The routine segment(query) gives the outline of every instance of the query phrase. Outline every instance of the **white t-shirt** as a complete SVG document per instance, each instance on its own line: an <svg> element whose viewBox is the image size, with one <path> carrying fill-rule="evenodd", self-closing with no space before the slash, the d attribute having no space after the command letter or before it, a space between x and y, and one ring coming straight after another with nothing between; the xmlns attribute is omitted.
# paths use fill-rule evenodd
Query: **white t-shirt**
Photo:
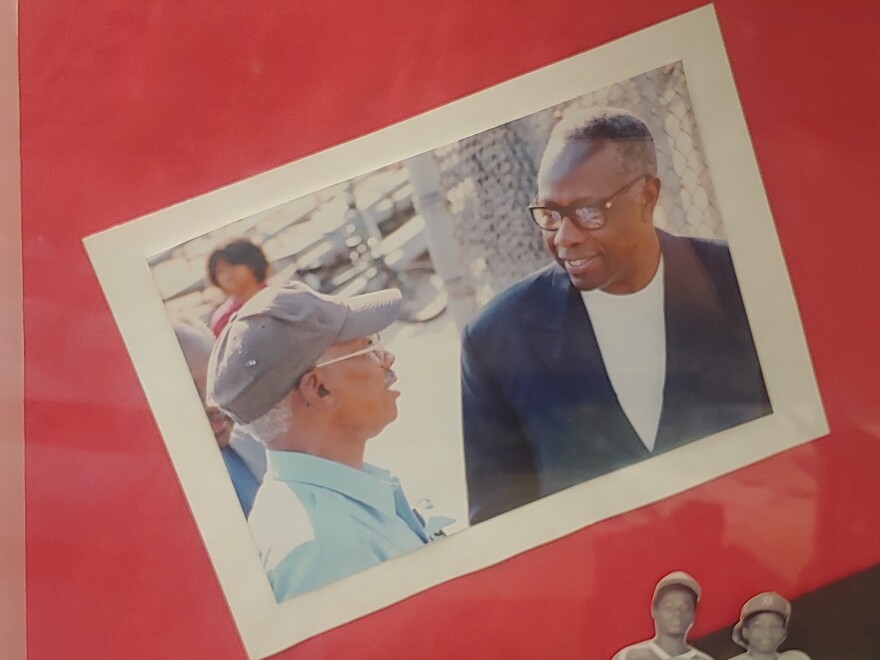
<svg viewBox="0 0 880 660"><path fill-rule="evenodd" d="M661 258L657 271L649 284L639 291L630 294L616 295L597 290L581 293L590 318L606 370L620 405L645 446L650 452L654 448L663 400L663 392L666 376L666 344L664 306L663 263Z"/></svg>
<svg viewBox="0 0 880 660"><path fill-rule="evenodd" d="M630 646L619 651L613 656L612 660L713 660L712 657L690 646L685 653L673 656L666 652L653 640L647 640Z"/></svg>

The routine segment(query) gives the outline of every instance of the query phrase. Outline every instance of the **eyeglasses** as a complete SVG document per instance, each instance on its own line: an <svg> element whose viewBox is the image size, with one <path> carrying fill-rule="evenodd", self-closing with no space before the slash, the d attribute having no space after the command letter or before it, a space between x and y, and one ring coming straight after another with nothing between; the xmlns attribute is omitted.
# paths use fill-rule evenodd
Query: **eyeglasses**
<svg viewBox="0 0 880 660"><path fill-rule="evenodd" d="M368 339L368 345L364 348L342 356L315 363L314 368L325 366L340 362L351 358L369 354L374 354L377 359L382 362L385 352L381 345L380 339L380 335L378 333L371 335Z"/></svg>
<svg viewBox="0 0 880 660"><path fill-rule="evenodd" d="M544 231L557 231L562 224L564 217L568 217L581 229L589 231L597 230L603 227L607 221L607 211L611 209L614 203L636 183L641 180L650 178L649 174L641 174L604 200L596 204L582 204L580 200L571 205L563 207L549 207L534 205L528 207L533 221Z"/></svg>

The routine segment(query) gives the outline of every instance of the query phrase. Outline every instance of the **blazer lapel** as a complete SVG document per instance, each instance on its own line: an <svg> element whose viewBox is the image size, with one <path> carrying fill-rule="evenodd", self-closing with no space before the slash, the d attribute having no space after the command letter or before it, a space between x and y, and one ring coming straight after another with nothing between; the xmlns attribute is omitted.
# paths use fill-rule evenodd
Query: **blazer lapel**
<svg viewBox="0 0 880 660"><path fill-rule="evenodd" d="M701 379L708 362L712 360L712 348L707 339L724 331L722 311L716 290L692 246L687 240L658 231L664 259L664 284L667 362L663 404L654 453L667 450L690 441L690 420L703 404Z"/></svg>

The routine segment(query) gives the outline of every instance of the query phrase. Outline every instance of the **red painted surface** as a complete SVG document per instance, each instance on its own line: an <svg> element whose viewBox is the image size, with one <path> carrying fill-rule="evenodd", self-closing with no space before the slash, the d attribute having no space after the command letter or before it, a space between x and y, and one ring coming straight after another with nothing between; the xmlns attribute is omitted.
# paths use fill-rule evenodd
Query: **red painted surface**
<svg viewBox="0 0 880 660"><path fill-rule="evenodd" d="M243 649L132 367L79 241L85 235L363 134L698 6L689 1L490 2L279 2L63 2L44 0L20 5L23 245L25 286L27 606L29 656L36 658L243 658ZM463 577L306 642L282 655L291 658L551 657L607 658L616 648L651 634L647 600L657 575L681 565L699 576L706 590L695 634L726 624L744 598L772 583L793 596L879 561L880 378L875 367L880 310L872 284L880 280L877 186L879 132L877 119L880 4L853 0L843 5L791 0L718 0L717 12L804 322L832 435L634 513L600 524L474 575Z"/></svg>

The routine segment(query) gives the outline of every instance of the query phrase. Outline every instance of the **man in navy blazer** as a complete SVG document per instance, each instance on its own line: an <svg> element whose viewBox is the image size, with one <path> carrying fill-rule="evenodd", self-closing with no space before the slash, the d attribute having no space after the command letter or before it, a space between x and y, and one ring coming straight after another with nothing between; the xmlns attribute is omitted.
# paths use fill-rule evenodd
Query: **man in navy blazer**
<svg viewBox="0 0 880 660"><path fill-rule="evenodd" d="M537 198L529 210L555 262L497 295L464 330L462 340L462 386L464 443L471 524L479 522L557 491L772 412L728 247L722 242L673 236L654 227L653 214L660 191L653 140L647 127L638 117L622 110L603 108L563 118L553 131L540 166Z"/></svg>

